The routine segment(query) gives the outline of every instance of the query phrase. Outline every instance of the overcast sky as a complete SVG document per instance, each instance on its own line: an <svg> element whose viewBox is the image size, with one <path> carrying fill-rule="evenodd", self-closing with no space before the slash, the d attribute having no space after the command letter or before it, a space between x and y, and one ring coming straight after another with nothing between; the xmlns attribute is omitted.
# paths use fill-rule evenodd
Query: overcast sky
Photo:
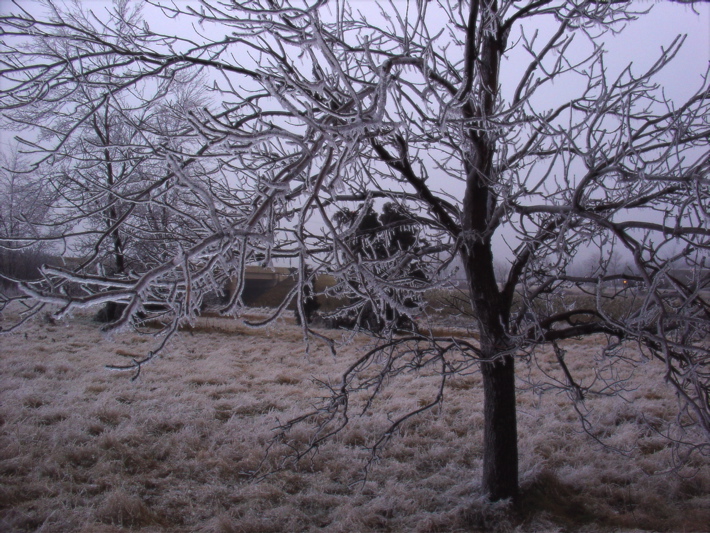
<svg viewBox="0 0 710 533"><path fill-rule="evenodd" d="M682 100L698 88L710 62L710 3L701 2L692 6L666 1L654 2L644 1L637 4L644 7L654 5L650 13L631 23L620 35L613 37L605 36L605 47L609 52L607 63L611 74L624 68L628 63L633 62L635 70L639 71L657 59L662 47L667 47L678 34L687 34L686 42L675 61L664 70L659 79L673 99ZM520 74L515 60L503 66L501 79L503 87L516 85ZM175 21L163 22L154 19L155 13L151 8L144 11L152 27L159 31L181 31ZM106 0L82 0L80 4L100 13L112 4ZM355 0L350 3L366 14L368 4L376 4L370 0ZM4 12L17 9L10 0L0 0L0 10ZM12 137L11 132L0 132L0 142L7 143ZM25 1L20 2L25 9L32 9L33 2ZM190 0L176 0L177 4L188 4ZM405 1L395 2L404 6ZM521 62L528 58L520 56Z"/></svg>
<svg viewBox="0 0 710 533"><path fill-rule="evenodd" d="M668 47L678 34L688 34L685 43L677 58L656 78L663 86L668 97L680 102L699 89L710 62L710 3L700 3L692 6L665 1L657 2L638 2L639 7L653 7L650 13L633 22L618 36L605 35L605 49L609 52L606 59L609 77L613 77L633 61L633 71L639 73L658 59L662 48ZM504 88L517 86L521 73L529 61L529 56L520 50L511 53L508 63L502 65L501 82L505 94L513 90ZM183 27L176 21L167 21L153 9L146 9L145 14L152 28L160 32L193 33L187 24ZM559 83L544 90L545 98L550 98L550 108L562 98L572 96L573 87ZM81 5L94 10L99 17L112 2L104 0L82 0ZM378 11L371 0L359 0L351 3L363 13L371 12L376 15ZM0 10L5 12L16 9L9 0L0 0ZM14 134L8 131L0 132L0 142L7 144ZM32 2L22 1L21 5L26 9L32 10ZM463 184L452 184L450 192L457 194L455 189ZM177 0L177 4L189 4L188 0ZM394 3L405 8L405 1ZM516 34L512 33L509 41L513 43ZM552 26L541 30L553 31Z"/></svg>

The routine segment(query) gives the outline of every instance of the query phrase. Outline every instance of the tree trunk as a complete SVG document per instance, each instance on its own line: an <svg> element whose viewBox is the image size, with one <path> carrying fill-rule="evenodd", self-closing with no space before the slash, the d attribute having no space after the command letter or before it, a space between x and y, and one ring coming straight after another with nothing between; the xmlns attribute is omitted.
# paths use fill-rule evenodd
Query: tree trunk
<svg viewBox="0 0 710 533"><path fill-rule="evenodd" d="M510 356L504 356L492 362L481 364L484 390L484 441L483 464L483 489L492 501L511 498L514 502L518 500L518 455L514 359Z"/></svg>
<svg viewBox="0 0 710 533"><path fill-rule="evenodd" d="M498 138L495 125L489 121L495 114L496 100L498 96L500 60L506 48L506 32L499 31L501 21L496 0L485 1L471 0L469 10L464 68L466 84L466 99L462 109L464 117L474 126L467 130L468 152L464 160L466 180L461 223L465 243L461 253L469 284L471 303L479 326L481 351L484 360L481 364L484 388L484 424L483 489L491 500L518 499L518 458L514 358L510 355L501 356L508 348L507 328L510 308L497 287L491 243L491 237L496 227L494 215L498 197L495 186L499 181L494 162Z"/></svg>
<svg viewBox="0 0 710 533"><path fill-rule="evenodd" d="M467 252L462 253L468 279L472 305L479 326L481 352L483 359L481 366L484 390L484 419L483 490L492 501L507 499L517 500L519 495L518 484L518 460L515 373L514 356L505 354L510 345L505 328L510 316L496 284L490 242L478 242L470 243Z"/></svg>

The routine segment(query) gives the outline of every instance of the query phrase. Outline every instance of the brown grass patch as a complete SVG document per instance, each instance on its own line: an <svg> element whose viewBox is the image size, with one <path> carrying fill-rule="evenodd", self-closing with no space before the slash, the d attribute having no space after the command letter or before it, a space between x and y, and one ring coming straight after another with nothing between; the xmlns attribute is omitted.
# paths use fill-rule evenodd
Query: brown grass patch
<svg viewBox="0 0 710 533"><path fill-rule="evenodd" d="M124 527L134 529L152 525L160 525L162 521L141 499L122 490L115 490L106 495L95 514L98 521L105 523Z"/></svg>
<svg viewBox="0 0 710 533"><path fill-rule="evenodd" d="M444 405L403 425L363 481L362 470L369 456L364 449L397 413L426 404L436 395L436 380L424 372L403 374L387 383L369 415L353 411L349 428L297 465L284 461L287 444L274 445L264 463L264 454L277 424L309 410L325 393L313 378L337 385L340 373L371 345L361 337L334 356L316 341L307 355L299 328L282 322L276 328L248 329L235 321L213 318L198 321L197 328L179 332L162 356L144 368L138 381L103 367L146 354L153 344L133 334L102 337L96 324L80 316L50 332L58 349L41 352L35 348L47 343L46 325L30 324L22 334L1 337L0 380L0 531L177 532L329 531L336 532L619 531L702 531L710 521L710 465L707 457L695 456L690 466L673 473L673 450L659 434L667 429L677 402L660 381L653 362L638 367L628 402L619 398L591 397L584 403L597 436L629 453L621 455L601 446L582 432L575 412L564 393L539 394L549 376L563 377L552 353L540 352L540 368L520 364L519 419L523 507L517 515L504 505L488 505L480 493L482 402L480 375L473 373L448 379ZM584 383L590 382L604 368L597 339L566 343L568 363ZM304 444L312 437L312 427L302 426L291 431L287 445ZM283 469L255 483L249 475L261 467Z"/></svg>

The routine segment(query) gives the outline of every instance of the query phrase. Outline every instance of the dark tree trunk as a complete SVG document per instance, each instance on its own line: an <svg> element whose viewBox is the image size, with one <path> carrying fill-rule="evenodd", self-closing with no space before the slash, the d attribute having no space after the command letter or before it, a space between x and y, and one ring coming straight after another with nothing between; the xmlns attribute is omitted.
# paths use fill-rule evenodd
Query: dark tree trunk
<svg viewBox="0 0 710 533"><path fill-rule="evenodd" d="M118 213L114 203L115 199L111 199L111 203L108 208L108 212L105 221L107 228L111 231L111 235L113 242L113 254L115 262L116 274L124 273L125 267L125 263L124 246L118 228L111 229L118 222ZM111 146L111 122L108 107L105 108L102 126L95 115L93 125L95 132L105 147ZM121 303L113 302L108 302L102 311L97 315L97 320L109 323L117 321L121 317L126 305ZM110 150L106 148L104 148L104 156L106 183L110 191L115 184L116 180L114 172L114 166Z"/></svg>
<svg viewBox="0 0 710 533"><path fill-rule="evenodd" d="M492 501L507 499L517 501L519 493L518 484L518 461L515 374L514 357L506 353L510 345L507 338L506 329L509 313L495 280L490 243L480 241L469 244L469 254L463 253L469 284L472 305L478 322L482 356L484 360L481 364L484 390L484 422L483 489Z"/></svg>
<svg viewBox="0 0 710 533"><path fill-rule="evenodd" d="M111 323L116 321L121 317L123 312L126 307L126 303L111 302L107 302L104 307L101 308L95 316L95 320L102 323Z"/></svg>
<svg viewBox="0 0 710 533"><path fill-rule="evenodd" d="M514 502L518 500L518 456L514 359L510 356L504 356L492 362L481 364L484 389L484 445L483 468L483 488L492 501L511 498Z"/></svg>
<svg viewBox="0 0 710 533"><path fill-rule="evenodd" d="M494 164L497 136L489 118L495 115L500 59L505 50L505 31L493 31L499 21L497 1L471 0L468 24L464 68L467 100L462 107L464 117L475 126L466 131L470 147L464 161L466 176L466 189L463 200L462 225L464 247L461 253L468 278L471 302L479 326L481 351L484 360L481 364L484 387L484 456L483 489L491 500L518 499L518 458L514 359L507 351L510 345L507 334L510 309L509 304L499 290L495 278L491 239L496 226L494 215L498 199L495 188L498 178Z"/></svg>
<svg viewBox="0 0 710 533"><path fill-rule="evenodd" d="M518 486L518 462L515 372L514 357L508 354L502 355L508 347L504 325L507 321L507 312L501 308L503 300L492 277L492 263L479 262L469 261L469 274L473 308L477 316L480 333L481 350L484 360L481 364L484 390L484 422L483 489L492 501L507 499L517 501L519 493Z"/></svg>

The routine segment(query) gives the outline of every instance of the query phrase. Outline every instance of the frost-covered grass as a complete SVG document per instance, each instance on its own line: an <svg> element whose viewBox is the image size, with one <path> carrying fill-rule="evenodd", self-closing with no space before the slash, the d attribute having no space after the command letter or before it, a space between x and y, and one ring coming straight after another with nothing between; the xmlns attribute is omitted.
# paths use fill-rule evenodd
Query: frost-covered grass
<svg viewBox="0 0 710 533"><path fill-rule="evenodd" d="M552 314L566 311L573 307L579 309L598 309L614 319L621 320L630 313L639 310L647 294L640 291L628 290L622 293L610 286L604 289L598 299L593 286L588 286L585 291L574 288L557 294L555 298L551 298L546 301L541 299L536 301L532 308L542 317L546 317ZM458 322L463 323L470 321L473 314L467 294L461 290L436 289L428 291L425 295L428 313L440 320L450 321L452 316L460 316ZM512 310L513 314L520 312L523 301L520 294L516 293L513 299Z"/></svg>
<svg viewBox="0 0 710 533"><path fill-rule="evenodd" d="M521 380L519 415L523 509L516 515L503 505L487 505L480 494L482 399L478 374L451 379L443 406L407 423L360 483L373 428L383 427L392 411L431 401L435 393L431 377L411 375L390 383L371 414L353 420L351 426L312 457L256 482L248 474L281 464L283 448L278 448L261 464L275 425L307 410L323 392L312 377L335 381L340 373L369 343L363 338L340 350L335 359L323 345L313 344L307 355L300 330L290 324L254 331L222 319L203 319L195 331L181 331L164 356L146 367L138 380L103 368L130 355L141 356L149 349L151 340L132 333L105 339L88 317L76 317L65 323L49 324L38 321L18 333L0 338L0 531L85 532L145 531L252 532L327 531L331 532L568 531L707 531L710 523L710 471L707 459L696 455L686 467L672 474L672 450L659 434L676 405L673 396L658 380L659 369L653 362L642 365L633 378L636 389L622 398L590 398L586 403L597 436L630 452L625 456L602 447L583 432L566 394L540 394ZM589 340L566 343L568 363L588 380L593 378L597 343ZM541 375L536 367L529 374L521 364L520 375L537 383ZM302 442L309 438L308 428L297 428L290 437ZM557 370L551 357L541 366L554 375Z"/></svg>

